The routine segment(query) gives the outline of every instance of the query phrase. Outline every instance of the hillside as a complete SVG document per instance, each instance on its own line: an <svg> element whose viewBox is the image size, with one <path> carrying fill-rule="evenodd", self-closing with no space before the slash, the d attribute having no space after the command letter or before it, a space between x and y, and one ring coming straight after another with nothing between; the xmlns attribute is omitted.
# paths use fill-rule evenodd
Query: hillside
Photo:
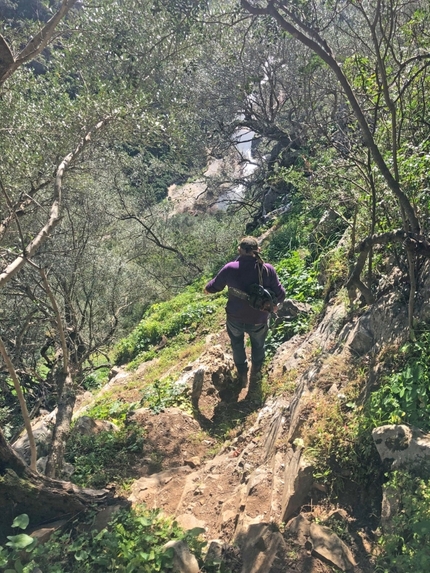
<svg viewBox="0 0 430 573"><path fill-rule="evenodd" d="M429 36L430 10L426 0L353 1L207 0L0 0L0 544L0 568L18 573L148 573L177 570L183 573L321 572L337 569L368 573L427 573L430 563L430 318L428 309L430 242ZM246 234L276 270L288 298L270 323L263 374L243 390L233 367L225 325L226 292L206 296L203 285L238 253L238 240Z"/></svg>
<svg viewBox="0 0 430 573"><path fill-rule="evenodd" d="M371 391L379 387L387 369L386 349L400 349L407 338L407 307L401 303L401 291L394 288L371 307L351 312L337 298L326 306L314 328L281 344L266 367L262 384L234 392L234 370L222 316L223 297L208 323L198 318L156 347L152 356L146 352L144 363L135 358L130 369L126 364L112 371L107 386L81 395L75 414L75 431L68 457L74 464L78 483L115 488L119 504L112 506L107 515L111 517L127 498L137 508L140 504L174 518L182 529L198 532L219 557L218 570L206 566L205 571L230 571L234 573L273 573L288 570L327 573L334 567L359 573L375 571L381 537L388 534L392 517L381 522L383 483L391 480L387 465L382 463L371 438L372 424L363 417ZM421 320L427 320L428 310L424 300L417 309ZM101 418L125 428L114 433ZM98 427L87 423L86 415L99 420ZM180 340L183 336L189 341L184 347ZM124 352L125 340L118 352Z"/></svg>

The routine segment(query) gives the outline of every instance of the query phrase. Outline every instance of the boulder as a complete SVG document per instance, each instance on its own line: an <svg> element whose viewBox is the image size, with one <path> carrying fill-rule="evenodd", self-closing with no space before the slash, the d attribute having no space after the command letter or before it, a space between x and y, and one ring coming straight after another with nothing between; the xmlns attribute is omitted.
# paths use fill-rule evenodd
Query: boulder
<svg viewBox="0 0 430 573"><path fill-rule="evenodd" d="M386 425L373 429L372 436L382 461L390 461L392 469L405 468L428 471L430 467L430 435L417 428L404 425Z"/></svg>
<svg viewBox="0 0 430 573"><path fill-rule="evenodd" d="M166 550L171 549L173 550L173 561L174 571L177 573L199 573L199 565L194 555L190 551L186 543L180 540L171 540L162 547Z"/></svg>
<svg viewBox="0 0 430 573"><path fill-rule="evenodd" d="M357 564L351 551L343 541L332 531L327 527L315 523L311 523L310 528L310 539L312 546L312 550L315 555L328 561L343 571L351 571Z"/></svg>
<svg viewBox="0 0 430 573"><path fill-rule="evenodd" d="M32 427L34 438L36 443L38 456L41 457L48 455L52 439L53 431L56 420L56 408L54 411L42 416L32 423ZM11 445L17 454L29 464L31 455L28 437L26 430L23 430L17 440Z"/></svg>
<svg viewBox="0 0 430 573"><path fill-rule="evenodd" d="M115 424L111 422L103 420L97 420L92 418L88 416L83 416L78 418L73 428L73 433L88 436L96 435L104 431L110 431L114 432L119 431L119 427Z"/></svg>
<svg viewBox="0 0 430 573"><path fill-rule="evenodd" d="M59 479L67 480L68 481L73 474L75 470L74 466L71 464L63 461L61 472ZM48 460L48 456L44 456L37 459L36 466L38 472L45 475L47 462Z"/></svg>
<svg viewBox="0 0 430 573"><path fill-rule="evenodd" d="M47 542L51 538L52 534L60 529L69 522L67 520L59 520L46 524L42 527L32 530L29 533L30 536L37 540L38 544L43 544ZM34 569L31 570L34 573Z"/></svg>
<svg viewBox="0 0 430 573"><path fill-rule="evenodd" d="M266 523L256 523L251 525L245 533L236 539L241 550L243 565L241 573L266 573L270 571L280 547L285 548L285 543L281 534L277 529Z"/></svg>
<svg viewBox="0 0 430 573"><path fill-rule="evenodd" d="M310 521L300 514L293 518L287 523L286 530L289 533L295 538L300 545L304 545L308 539L310 535Z"/></svg>
<svg viewBox="0 0 430 573"><path fill-rule="evenodd" d="M381 525L384 533L395 533L396 528L393 524L392 519L398 512L401 506L400 492L398 490L391 487L383 486L383 494L381 508Z"/></svg>
<svg viewBox="0 0 430 573"><path fill-rule="evenodd" d="M312 308L311 305L290 299L286 299L277 313L277 316L284 319L289 318L289 319L297 317L300 314L308 314L312 312Z"/></svg>
<svg viewBox="0 0 430 573"><path fill-rule="evenodd" d="M286 453L285 460L284 487L282 503L282 521L287 522L297 509L302 505L309 493L314 483L313 476L313 468L302 456L302 451L299 447L295 452L293 448L289 448Z"/></svg>

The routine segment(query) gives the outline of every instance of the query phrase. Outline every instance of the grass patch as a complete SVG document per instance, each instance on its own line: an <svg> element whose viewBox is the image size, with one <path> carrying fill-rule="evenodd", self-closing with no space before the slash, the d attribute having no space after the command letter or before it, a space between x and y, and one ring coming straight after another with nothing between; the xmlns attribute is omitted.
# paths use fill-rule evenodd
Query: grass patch
<svg viewBox="0 0 430 573"><path fill-rule="evenodd" d="M127 363L134 360L134 364L153 359L162 346L168 345L171 339L183 333L187 343L192 341L219 322L226 302L225 293L209 297L203 293L204 281L200 280L179 294L168 301L154 304L146 312L142 320L129 336L119 342L115 351L115 363L120 364Z"/></svg>

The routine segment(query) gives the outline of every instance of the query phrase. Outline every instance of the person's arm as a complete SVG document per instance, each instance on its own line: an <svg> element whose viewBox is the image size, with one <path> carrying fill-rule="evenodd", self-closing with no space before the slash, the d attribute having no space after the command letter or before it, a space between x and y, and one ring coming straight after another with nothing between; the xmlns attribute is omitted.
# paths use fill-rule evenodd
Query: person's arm
<svg viewBox="0 0 430 573"><path fill-rule="evenodd" d="M219 292L223 290L227 284L228 270L225 265L220 271L213 279L206 284L204 291L207 294L211 294Z"/></svg>

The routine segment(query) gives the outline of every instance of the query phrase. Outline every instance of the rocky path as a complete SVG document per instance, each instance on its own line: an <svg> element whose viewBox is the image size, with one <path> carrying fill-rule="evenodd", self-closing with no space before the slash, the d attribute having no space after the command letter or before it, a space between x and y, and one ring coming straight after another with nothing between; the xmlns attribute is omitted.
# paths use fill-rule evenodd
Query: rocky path
<svg viewBox="0 0 430 573"><path fill-rule="evenodd" d="M330 503L313 478L312 464L304 458L300 442L300 424L301 416L314 393L322 393L317 379L325 380L332 353L343 359L346 368L363 335L361 325L349 330L341 349L338 344L339 330L345 311L340 307L334 307L327 312L326 318L312 335L292 339L279 350L268 371L269 382L294 371L296 378L293 392L270 399L262 406L257 406L244 389L236 400L220 400L226 388L234 384L231 374L234 366L224 344L215 344L212 338L207 351L181 374L179 383L186 381L195 407L193 416L173 407L155 415L144 409L135 412L133 419L146 428L149 447L164 454L159 471L152 473L144 463L140 469L141 476L133 483L129 500L133 503L142 503L174 516L184 529L203 528L206 536L234 573L272 573L291 571L306 573L327 573L335 567L341 570L365 573L372 571L371 558L372 539L356 526L354 516L348 511ZM215 454L216 440L210 436L226 417L236 419L242 429ZM332 523L334 518L340 522L339 529L345 533L346 543L331 529L323 525L325 521ZM247 426L242 424L245 419L254 421Z"/></svg>

